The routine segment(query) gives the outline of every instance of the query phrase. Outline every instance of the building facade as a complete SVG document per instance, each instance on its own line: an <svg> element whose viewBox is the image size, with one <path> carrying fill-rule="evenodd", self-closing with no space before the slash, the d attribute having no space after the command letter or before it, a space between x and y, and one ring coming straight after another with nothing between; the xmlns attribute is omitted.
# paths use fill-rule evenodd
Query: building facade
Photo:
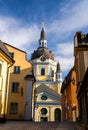
<svg viewBox="0 0 88 130"><path fill-rule="evenodd" d="M77 96L79 108L79 120L84 124L88 124L88 79L87 81L88 77L88 34L82 34L82 32L77 32L74 38L74 52L75 62L75 66L77 78Z"/></svg>
<svg viewBox="0 0 88 130"><path fill-rule="evenodd" d="M76 120L78 117L78 106L77 97L76 88L77 90L76 81L76 74L74 69L73 67L65 78L62 84L61 92L62 94L62 118L63 120L76 121Z"/></svg>
<svg viewBox="0 0 88 130"><path fill-rule="evenodd" d="M8 49L10 54L15 61L14 65L10 68L10 78L9 91L8 104L7 117L8 119L17 120L32 120L32 93L34 78L32 74L32 65L28 60L27 62L26 56L26 52L24 52L24 51L14 47L10 45L5 43L5 45Z"/></svg>
<svg viewBox="0 0 88 130"><path fill-rule="evenodd" d="M7 107L8 103L7 105L8 100L8 96L9 82L9 70L12 65L13 65L14 61L10 56L8 50L5 46L3 42L1 40L0 42L0 121L3 122L5 121L7 117L6 118L7 114Z"/></svg>
<svg viewBox="0 0 88 130"><path fill-rule="evenodd" d="M35 103L34 112L34 121L39 121L37 122L46 121L61 121L62 116L61 113L62 109L61 100L61 96L60 92L62 81L62 75L60 67L60 64L55 61L52 53L47 47L47 41L45 35L44 27L42 27L41 33L39 41L39 45L37 49L35 50L34 51L31 56L31 61L33 65L33 72L36 80L35 84L34 95L34 105Z"/></svg>

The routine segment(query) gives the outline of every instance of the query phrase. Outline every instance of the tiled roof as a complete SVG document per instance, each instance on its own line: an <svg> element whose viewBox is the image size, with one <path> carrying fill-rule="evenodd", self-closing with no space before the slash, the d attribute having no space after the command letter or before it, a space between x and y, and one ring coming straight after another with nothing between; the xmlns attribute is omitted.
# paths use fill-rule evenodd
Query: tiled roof
<svg viewBox="0 0 88 130"><path fill-rule="evenodd" d="M10 57L10 55L8 50L1 40L0 41L0 50L2 50L6 55Z"/></svg>
<svg viewBox="0 0 88 130"><path fill-rule="evenodd" d="M10 59L13 64L15 62L11 57L7 48L1 40L0 41L0 51L4 53L6 55L4 56L8 56L6 57L9 58L9 61Z"/></svg>

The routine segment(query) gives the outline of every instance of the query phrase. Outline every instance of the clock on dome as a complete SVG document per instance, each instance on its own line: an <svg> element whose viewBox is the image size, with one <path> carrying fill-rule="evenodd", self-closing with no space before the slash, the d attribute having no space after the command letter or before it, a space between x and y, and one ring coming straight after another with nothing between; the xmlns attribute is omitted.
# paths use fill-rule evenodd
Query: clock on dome
<svg viewBox="0 0 88 130"><path fill-rule="evenodd" d="M44 57L43 55L41 58L41 61L45 61L46 59L45 55Z"/></svg>

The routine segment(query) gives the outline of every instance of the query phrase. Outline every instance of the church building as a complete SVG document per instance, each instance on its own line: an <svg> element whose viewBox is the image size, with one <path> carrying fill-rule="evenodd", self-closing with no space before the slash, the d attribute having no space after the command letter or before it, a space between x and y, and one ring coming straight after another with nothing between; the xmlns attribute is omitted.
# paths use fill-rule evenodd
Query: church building
<svg viewBox="0 0 88 130"><path fill-rule="evenodd" d="M61 95L60 93L62 81L62 73L60 68L60 64L55 61L54 56L52 53L53 52L49 50L47 46L47 41L45 35L44 27L43 25L41 32L39 41L39 45L37 49L31 54L31 61L33 65L33 72L36 80L35 84L34 93L34 121L38 122L45 121L61 121L62 117L62 111Z"/></svg>

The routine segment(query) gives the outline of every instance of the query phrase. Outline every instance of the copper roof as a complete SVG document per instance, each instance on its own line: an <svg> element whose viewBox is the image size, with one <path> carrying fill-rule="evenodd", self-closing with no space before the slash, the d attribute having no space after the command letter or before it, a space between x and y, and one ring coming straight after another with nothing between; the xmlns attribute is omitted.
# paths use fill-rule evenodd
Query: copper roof
<svg viewBox="0 0 88 130"><path fill-rule="evenodd" d="M36 50L34 50L34 51L31 55L31 60L33 60L42 56L43 54L47 59L51 59L54 60L54 56L51 51L47 50L49 49L44 47L40 47Z"/></svg>
<svg viewBox="0 0 88 130"><path fill-rule="evenodd" d="M60 72L61 68L60 70L60 65L58 61L57 66L57 72Z"/></svg>
<svg viewBox="0 0 88 130"><path fill-rule="evenodd" d="M40 40L45 40L46 39L45 36L45 32L43 27L42 29L40 37Z"/></svg>

